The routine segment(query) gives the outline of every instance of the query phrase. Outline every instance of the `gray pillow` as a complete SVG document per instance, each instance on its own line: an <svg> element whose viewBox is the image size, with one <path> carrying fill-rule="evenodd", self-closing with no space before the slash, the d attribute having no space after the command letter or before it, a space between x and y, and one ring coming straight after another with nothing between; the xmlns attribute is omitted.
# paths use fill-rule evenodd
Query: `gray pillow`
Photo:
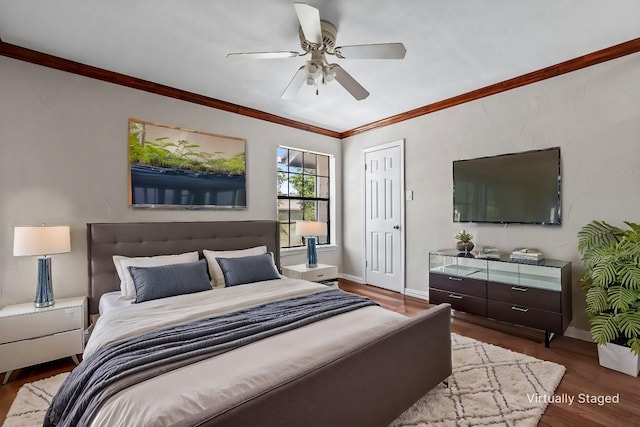
<svg viewBox="0 0 640 427"><path fill-rule="evenodd" d="M266 253L260 255L232 258L215 257L224 275L226 286L232 286L261 281L276 279L280 279L280 276L274 264L272 254Z"/></svg>
<svg viewBox="0 0 640 427"><path fill-rule="evenodd" d="M168 265L153 267L138 267L132 266L128 267L134 282L136 293L135 303L179 295L199 292L212 289L210 283L207 271L207 261L203 259L195 262Z"/></svg>

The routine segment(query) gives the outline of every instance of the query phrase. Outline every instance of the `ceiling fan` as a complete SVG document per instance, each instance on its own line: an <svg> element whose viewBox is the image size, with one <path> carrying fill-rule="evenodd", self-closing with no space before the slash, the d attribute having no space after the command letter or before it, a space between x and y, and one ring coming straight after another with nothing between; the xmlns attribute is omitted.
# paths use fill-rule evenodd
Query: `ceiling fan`
<svg viewBox="0 0 640 427"><path fill-rule="evenodd" d="M303 52L289 51L229 53L226 58L233 59L268 59L287 58L310 55L310 59L302 66L298 70L282 94L281 98L288 99L293 98L305 82L309 85L316 85L316 94L318 94L318 84L326 84L334 79L342 86L357 100L365 99L370 93L339 65L328 61L326 55L331 55L341 59L403 59L407 50L402 43L392 43L357 45L336 47L335 42L337 34L337 29L333 24L320 19L319 9L304 3L293 3L300 25L299 35Z"/></svg>

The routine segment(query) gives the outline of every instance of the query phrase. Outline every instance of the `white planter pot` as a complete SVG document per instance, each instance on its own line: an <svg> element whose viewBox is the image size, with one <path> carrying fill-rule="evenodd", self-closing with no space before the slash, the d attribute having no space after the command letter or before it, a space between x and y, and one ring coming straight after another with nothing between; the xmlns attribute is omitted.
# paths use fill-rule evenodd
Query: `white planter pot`
<svg viewBox="0 0 640 427"><path fill-rule="evenodd" d="M640 357L631 352L630 348L612 343L609 343L605 345L598 345L598 350L599 362L601 366L611 369L633 376L637 377L640 371Z"/></svg>

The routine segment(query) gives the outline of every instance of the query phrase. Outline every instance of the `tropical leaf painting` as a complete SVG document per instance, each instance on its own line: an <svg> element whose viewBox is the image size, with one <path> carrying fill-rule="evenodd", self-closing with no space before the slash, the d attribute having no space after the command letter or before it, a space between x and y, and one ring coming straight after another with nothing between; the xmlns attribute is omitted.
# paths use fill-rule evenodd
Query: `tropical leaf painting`
<svg viewBox="0 0 640 427"><path fill-rule="evenodd" d="M135 207L223 207L242 208L246 207L246 163L244 139L213 134L157 124L136 119L130 119L128 137L130 177L131 188L130 195L130 204Z"/></svg>

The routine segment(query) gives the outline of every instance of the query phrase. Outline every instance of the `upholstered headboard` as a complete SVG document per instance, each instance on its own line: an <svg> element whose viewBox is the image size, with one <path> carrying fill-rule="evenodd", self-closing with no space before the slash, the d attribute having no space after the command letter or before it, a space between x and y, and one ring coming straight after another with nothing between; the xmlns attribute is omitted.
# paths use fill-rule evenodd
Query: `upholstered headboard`
<svg viewBox="0 0 640 427"><path fill-rule="evenodd" d="M89 315L98 314L98 305L100 296L107 292L120 290L120 284L112 258L114 255L133 256L150 256L176 254L198 250L202 258L202 249L217 250L235 250L264 245L274 254L275 262L280 270L279 224L275 221L253 221L185 222L106 223L87 223L89 290Z"/></svg>

